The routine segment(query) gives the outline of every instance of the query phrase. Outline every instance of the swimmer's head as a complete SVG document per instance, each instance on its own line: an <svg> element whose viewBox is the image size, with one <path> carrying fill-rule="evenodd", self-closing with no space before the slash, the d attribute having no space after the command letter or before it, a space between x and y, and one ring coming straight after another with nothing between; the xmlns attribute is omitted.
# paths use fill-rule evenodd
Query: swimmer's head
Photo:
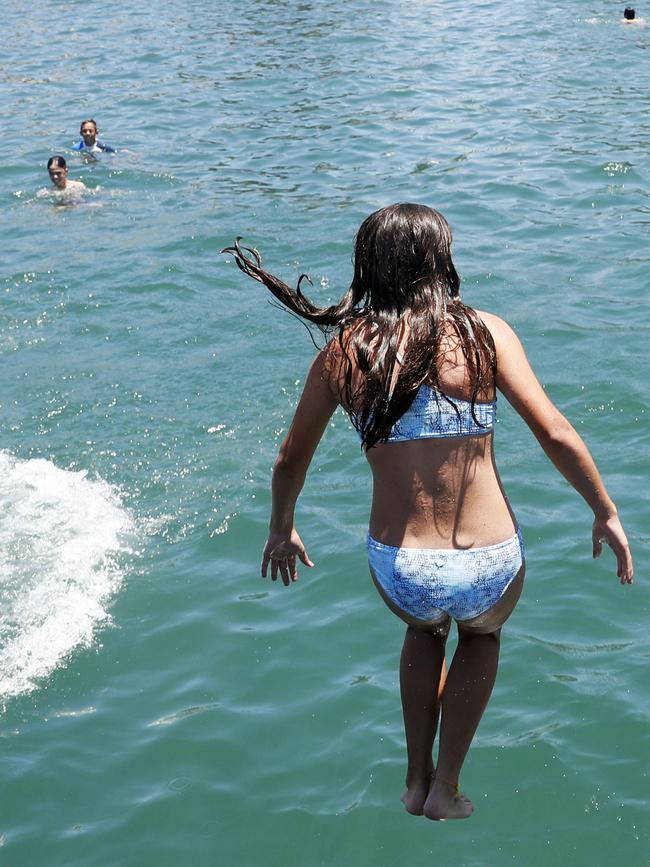
<svg viewBox="0 0 650 867"><path fill-rule="evenodd" d="M85 145L89 147L95 144L97 138L98 130L95 120L91 118L83 121L80 126L80 133Z"/></svg>
<svg viewBox="0 0 650 867"><path fill-rule="evenodd" d="M624 18L627 20L634 20L635 18L635 12L634 8L628 7L626 7L624 11Z"/></svg>
<svg viewBox="0 0 650 867"><path fill-rule="evenodd" d="M354 256L354 275L351 288L356 304L365 303L371 310L398 313L406 309L426 308L435 313L440 310L445 298L452 299L460 296L460 280L451 257L452 232L445 218L434 209L420 204L402 203L383 208L370 215L361 225L356 236Z"/></svg>
<svg viewBox="0 0 650 867"><path fill-rule="evenodd" d="M47 167L50 178L55 187L61 189L65 189L68 172L67 165L65 158L61 156L53 156L48 160Z"/></svg>

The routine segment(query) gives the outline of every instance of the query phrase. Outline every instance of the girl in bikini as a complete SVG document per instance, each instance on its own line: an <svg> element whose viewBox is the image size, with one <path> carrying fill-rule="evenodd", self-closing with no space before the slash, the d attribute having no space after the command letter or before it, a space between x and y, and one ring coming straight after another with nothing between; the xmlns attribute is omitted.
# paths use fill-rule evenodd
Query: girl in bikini
<svg viewBox="0 0 650 867"><path fill-rule="evenodd" d="M320 309L302 295L262 268L260 254L237 243L227 249L243 272L265 285L286 308L333 336L313 362L298 406L274 467L269 535L262 555L262 575L288 586L297 580L297 561L314 566L294 525L294 511L312 456L336 407L342 404L357 430L373 475L373 496L367 544L370 573L386 605L408 625L399 666L408 763L403 801L409 813L437 820L469 817L474 807L459 790L458 782L463 762L492 691L497 671L501 628L514 609L523 587L525 564L521 533L497 475L492 448L497 389L526 421L547 455L593 510L593 557L600 556L603 541L613 549L621 584L632 584L633 564L626 536L590 453L576 431L550 401L530 367L520 341L505 321L492 314L472 309L460 300L459 279L451 257L451 230L441 214L423 205L399 204L376 211L363 222L356 237L353 281L338 304ZM452 619L457 623L458 642L443 689L439 689L443 675L446 642ZM437 763L431 756L440 718Z"/></svg>

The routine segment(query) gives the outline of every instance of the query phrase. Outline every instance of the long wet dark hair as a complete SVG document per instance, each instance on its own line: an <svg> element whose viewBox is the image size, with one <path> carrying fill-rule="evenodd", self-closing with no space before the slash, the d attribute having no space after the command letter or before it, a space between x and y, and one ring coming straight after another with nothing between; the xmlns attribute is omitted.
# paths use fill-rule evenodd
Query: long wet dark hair
<svg viewBox="0 0 650 867"><path fill-rule="evenodd" d="M427 206L405 203L382 208L365 219L357 232L354 253L354 275L350 287L337 304L318 308L301 292L302 274L294 290L261 267L261 257L256 249L242 247L237 239L234 246L220 251L232 254L240 270L265 285L287 310L315 325L328 336L336 333L342 361L340 371L336 371L342 403L349 411L366 450L387 440L392 428L410 406L420 386L426 382L452 404L454 400L443 395L439 377L439 361L448 323L453 326L458 346L464 356L472 392L471 407L476 422L475 403L478 396L492 393L497 359L492 336L476 312L460 300L460 280L451 257L452 233L442 214ZM356 369L362 374L362 385L354 374Z"/></svg>

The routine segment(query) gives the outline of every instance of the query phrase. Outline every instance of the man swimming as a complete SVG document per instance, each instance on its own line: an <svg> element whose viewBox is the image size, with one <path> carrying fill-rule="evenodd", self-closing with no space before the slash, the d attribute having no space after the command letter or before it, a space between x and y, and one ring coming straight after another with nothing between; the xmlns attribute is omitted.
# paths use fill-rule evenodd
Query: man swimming
<svg viewBox="0 0 650 867"><path fill-rule="evenodd" d="M634 24L645 25L645 19L636 16L636 12L634 8L630 7L626 7L624 10L624 14L623 23L630 24L630 23Z"/></svg>
<svg viewBox="0 0 650 867"><path fill-rule="evenodd" d="M73 201L79 201L85 193L89 192L88 187L81 181L68 179L68 170L66 160L61 156L52 156L48 161L47 166L50 179L53 185L54 189L48 192L57 196L58 199L65 203Z"/></svg>

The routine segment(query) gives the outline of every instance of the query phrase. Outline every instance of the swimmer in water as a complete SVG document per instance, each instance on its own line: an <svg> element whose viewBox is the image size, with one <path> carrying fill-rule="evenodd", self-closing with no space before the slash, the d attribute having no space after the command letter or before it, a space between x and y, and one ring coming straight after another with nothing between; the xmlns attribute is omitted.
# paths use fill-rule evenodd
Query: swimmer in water
<svg viewBox="0 0 650 867"><path fill-rule="evenodd" d="M73 150L94 154L103 153L115 153L116 149L106 144L98 139L98 128L95 120L91 118L83 121L80 126L80 132L82 139L73 146Z"/></svg>
<svg viewBox="0 0 650 867"><path fill-rule="evenodd" d="M89 191L87 186L83 182L75 180L68 179L68 170L66 160L61 156L53 156L48 160L47 167L54 189L48 192L55 195L62 200L68 201L78 199L85 193Z"/></svg>
<svg viewBox="0 0 650 867"><path fill-rule="evenodd" d="M625 7L624 14L623 23L631 23L635 24L644 25L645 23L645 19L636 17L636 12L634 8L630 7Z"/></svg>

